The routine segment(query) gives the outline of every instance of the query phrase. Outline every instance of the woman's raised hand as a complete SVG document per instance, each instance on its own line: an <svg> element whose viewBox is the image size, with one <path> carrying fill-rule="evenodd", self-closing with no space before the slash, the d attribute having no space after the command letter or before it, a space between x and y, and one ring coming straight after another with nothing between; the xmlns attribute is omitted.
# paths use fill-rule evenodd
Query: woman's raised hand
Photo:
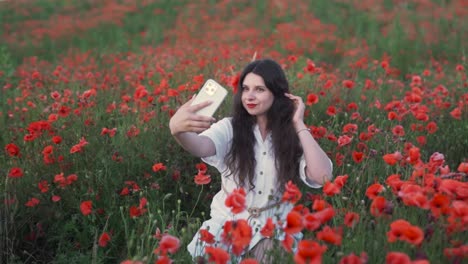
<svg viewBox="0 0 468 264"><path fill-rule="evenodd" d="M195 105L191 105L191 104L195 97L194 97L181 106L172 117L170 120L169 127L172 135L174 135L183 132L194 132L198 133L202 132L210 127L213 122L216 121L215 118L196 114L197 111L211 104L213 101L208 101Z"/></svg>
<svg viewBox="0 0 468 264"><path fill-rule="evenodd" d="M303 125L303 121L305 108L305 105L301 97L293 95L294 94L285 93L285 96L292 100L294 103L295 107L295 111L293 116L293 120L294 126L298 129Z"/></svg>

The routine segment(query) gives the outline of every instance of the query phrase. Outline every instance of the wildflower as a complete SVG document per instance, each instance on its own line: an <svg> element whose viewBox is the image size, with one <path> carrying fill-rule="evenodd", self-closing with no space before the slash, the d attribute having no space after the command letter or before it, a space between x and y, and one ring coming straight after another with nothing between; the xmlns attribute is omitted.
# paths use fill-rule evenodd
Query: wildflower
<svg viewBox="0 0 468 264"><path fill-rule="evenodd" d="M229 246L232 246L232 251L235 255L239 256L250 243L252 236L252 230L250 226L247 221L248 220L242 219L230 221L225 222L223 232L221 236L223 243Z"/></svg>
<svg viewBox="0 0 468 264"><path fill-rule="evenodd" d="M389 232L387 232L387 237L389 242L395 242L396 240L400 240L405 241L412 244L417 245L421 244L424 238L424 233L419 227L411 225L410 223L404 220L398 219L391 223Z"/></svg>
<svg viewBox="0 0 468 264"><path fill-rule="evenodd" d="M318 103L319 99L319 98L316 94L312 93L311 93L307 95L306 105L313 105Z"/></svg>
<svg viewBox="0 0 468 264"><path fill-rule="evenodd" d="M285 233L290 234L294 234L300 232L303 228L303 221L302 216L299 212L295 211L292 211L288 213L286 220L286 225L284 228Z"/></svg>
<svg viewBox="0 0 468 264"><path fill-rule="evenodd" d="M29 207L33 207L37 206L40 202L40 200L36 198L32 197L34 198L32 198L28 201L26 202L25 206Z"/></svg>
<svg viewBox="0 0 468 264"><path fill-rule="evenodd" d="M401 153L397 151L397 152L389 154L384 155L383 158L385 162L389 165L394 165L399 161L403 158L402 157Z"/></svg>
<svg viewBox="0 0 468 264"><path fill-rule="evenodd" d="M20 150L18 146L13 143L10 143L5 146L5 150L9 156L14 157L19 157L20 155Z"/></svg>
<svg viewBox="0 0 468 264"><path fill-rule="evenodd" d="M214 235L210 233L207 229L201 229L199 232L200 236L200 240L208 244L212 244L215 243Z"/></svg>
<svg viewBox="0 0 468 264"><path fill-rule="evenodd" d="M291 181L288 181L288 182L285 187L286 187L282 197L282 201L287 202L289 202L293 204L297 203L301 198L302 196L302 194L298 187Z"/></svg>
<svg viewBox="0 0 468 264"><path fill-rule="evenodd" d="M216 247L212 247L208 246L206 247L205 248L205 252L209 257L208 261L211 263L220 264L226 264L230 260L230 256L224 249Z"/></svg>
<svg viewBox="0 0 468 264"><path fill-rule="evenodd" d="M275 229L275 225L271 217L269 217L266 222L264 226L261 230L260 232L262 236L269 238L273 237L273 236Z"/></svg>
<svg viewBox="0 0 468 264"><path fill-rule="evenodd" d="M371 200L377 197L379 193L385 190L385 189L381 184L375 183L368 187L366 191L366 196Z"/></svg>
<svg viewBox="0 0 468 264"><path fill-rule="evenodd" d="M159 247L155 249L154 253L157 254L165 255L169 253L173 254L177 252L180 246L180 240L176 237L168 234L164 234L166 235L163 235L159 243Z"/></svg>
<svg viewBox="0 0 468 264"><path fill-rule="evenodd" d="M92 201L88 200L89 201L84 201L80 204L80 208L81 212L84 216L86 216L92 213Z"/></svg>
<svg viewBox="0 0 468 264"><path fill-rule="evenodd" d="M354 212L347 212L344 218L344 224L348 227L354 227L360 219L359 214L358 214Z"/></svg>
<svg viewBox="0 0 468 264"><path fill-rule="evenodd" d="M297 247L297 252L294 256L294 259L295 263L299 264L314 263L322 263L322 255L326 252L327 248L326 246L321 246L318 242L310 240L300 240Z"/></svg>
<svg viewBox="0 0 468 264"><path fill-rule="evenodd" d="M331 227L327 226L325 226L321 231L317 232L317 239L321 240L334 245L341 245L342 239L341 230L337 229L332 229Z"/></svg>
<svg viewBox="0 0 468 264"><path fill-rule="evenodd" d="M14 168L11 168L8 174L8 177L13 178L19 178L23 177L24 174L22 169L17 167L12 167Z"/></svg>
<svg viewBox="0 0 468 264"><path fill-rule="evenodd" d="M157 163L152 166L152 170L155 172L162 171L166 170L166 166L162 163Z"/></svg>
<svg viewBox="0 0 468 264"><path fill-rule="evenodd" d="M99 246L102 247L106 247L111 238L110 237L109 233L105 232L103 232L100 236L98 242Z"/></svg>
<svg viewBox="0 0 468 264"><path fill-rule="evenodd" d="M244 189L242 188L238 188L240 189L234 189L232 193L228 195L228 196L225 201L225 206L231 208L231 213L236 214L240 213L244 211L246 207L246 203L245 205L246 200L245 196L246 194Z"/></svg>
<svg viewBox="0 0 468 264"><path fill-rule="evenodd" d="M203 185L207 184L211 182L211 178L210 175L207 175L200 171L199 172L195 177L194 180L197 185Z"/></svg>
<svg viewBox="0 0 468 264"><path fill-rule="evenodd" d="M323 193L327 196L333 196L340 193L340 187L334 183L328 181L324 184L323 189Z"/></svg>

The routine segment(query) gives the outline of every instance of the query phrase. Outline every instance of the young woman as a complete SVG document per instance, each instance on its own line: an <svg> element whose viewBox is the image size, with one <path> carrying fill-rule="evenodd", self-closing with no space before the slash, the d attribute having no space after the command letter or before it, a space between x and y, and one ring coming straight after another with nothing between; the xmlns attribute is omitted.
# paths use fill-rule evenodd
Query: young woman
<svg viewBox="0 0 468 264"><path fill-rule="evenodd" d="M222 119L214 124L215 118L198 115L195 112L209 105L210 101L191 106L192 99L178 109L169 122L171 133L182 147L193 155L201 157L204 162L218 169L222 176L222 188L214 197L211 206L211 219L205 221L200 229L207 229L220 241L223 225L227 220L248 219L253 231L253 236L247 252L259 260L263 257L265 251L272 247L272 239L265 239L259 232L270 216L274 221L284 219L294 205L287 203L280 203L284 188L288 181L295 183L301 181L311 188L320 188L325 181L332 178L332 163L325 153L313 138L303 121L305 105L300 97L290 94L288 81L281 66L271 59L255 60L247 65L240 76L238 92L234 96L232 117ZM246 200L247 210L234 215L225 204L226 197L234 190L241 187L246 191ZM193 257L204 255L205 244L201 240L198 232L187 247ZM220 242L216 246L223 246Z"/></svg>

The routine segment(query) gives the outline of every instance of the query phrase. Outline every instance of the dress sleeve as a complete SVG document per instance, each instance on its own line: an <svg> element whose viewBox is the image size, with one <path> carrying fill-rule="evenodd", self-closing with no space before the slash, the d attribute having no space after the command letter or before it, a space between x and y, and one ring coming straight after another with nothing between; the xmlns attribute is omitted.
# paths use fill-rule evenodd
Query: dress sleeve
<svg viewBox="0 0 468 264"><path fill-rule="evenodd" d="M304 155L302 155L300 162L299 168L299 172L301 180L308 186L312 188L320 188L324 185L322 183L318 183L310 181L306 176L305 171L306 164ZM333 164L331 160L329 159L330 164L332 167L333 169Z"/></svg>
<svg viewBox="0 0 468 264"><path fill-rule="evenodd" d="M225 118L213 124L209 129L202 132L199 136L205 136L211 139L215 146L216 151L215 155L204 157L202 157L202 161L212 166L216 167L219 171L223 171L225 166L224 159L228 151L232 141L233 131L231 122L231 118Z"/></svg>

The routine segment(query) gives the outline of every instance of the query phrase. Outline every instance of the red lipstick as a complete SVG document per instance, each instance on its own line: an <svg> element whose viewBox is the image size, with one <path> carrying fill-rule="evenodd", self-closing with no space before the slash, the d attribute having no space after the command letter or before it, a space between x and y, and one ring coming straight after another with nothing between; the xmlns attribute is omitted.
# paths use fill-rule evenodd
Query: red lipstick
<svg viewBox="0 0 468 264"><path fill-rule="evenodd" d="M256 104L247 104L245 105L249 108L253 108L256 107Z"/></svg>

